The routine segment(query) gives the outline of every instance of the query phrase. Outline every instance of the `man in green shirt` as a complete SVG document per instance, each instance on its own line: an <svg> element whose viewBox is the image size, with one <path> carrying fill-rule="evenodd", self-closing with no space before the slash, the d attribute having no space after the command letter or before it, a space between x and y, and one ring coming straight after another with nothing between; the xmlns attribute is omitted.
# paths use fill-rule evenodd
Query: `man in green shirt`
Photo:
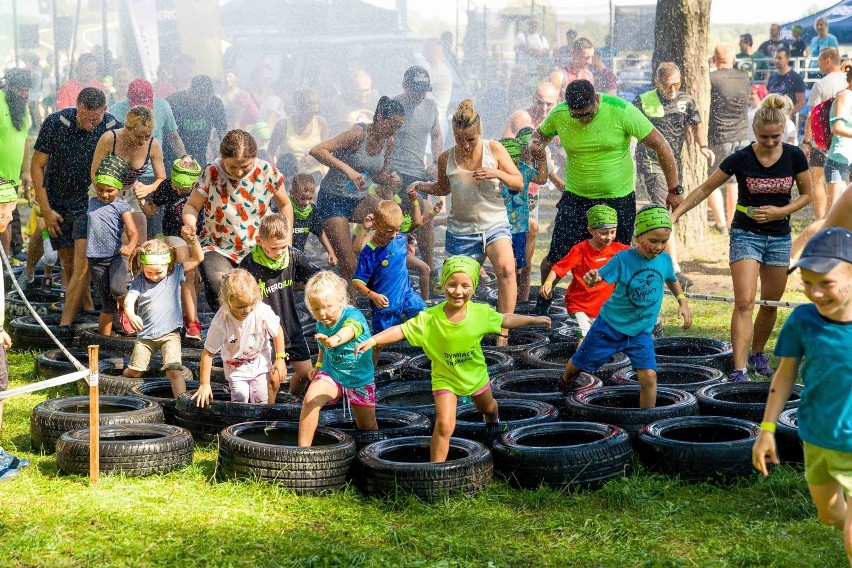
<svg viewBox="0 0 852 568"><path fill-rule="evenodd" d="M32 185L29 170L29 152L27 142L28 132L32 122L28 106L28 97L32 82L30 71L24 69L14 68L6 71L4 79L6 84L4 89L0 90L0 150L0 177L13 183L16 188L22 185L27 189ZM11 215L16 208L17 190L13 198L3 199L4 209ZM10 226L2 234L2 243L5 250L9 250L12 235Z"/></svg>
<svg viewBox="0 0 852 568"><path fill-rule="evenodd" d="M596 93L591 83L584 80L577 80L567 85L565 102L556 105L536 131L536 143L546 144L558 134L566 154L565 181L561 183L564 193L558 204L550 250L541 265L542 279L549 273L553 265L566 255L573 245L589 238L585 224L577 220L585 219L586 211L594 205L603 204L615 209L619 215L616 240L629 245L632 240L636 209L634 187L635 171L630 148L632 137L649 147L656 155L666 181L668 191L666 205L674 210L683 199L674 155L667 141L638 108L617 96Z"/></svg>

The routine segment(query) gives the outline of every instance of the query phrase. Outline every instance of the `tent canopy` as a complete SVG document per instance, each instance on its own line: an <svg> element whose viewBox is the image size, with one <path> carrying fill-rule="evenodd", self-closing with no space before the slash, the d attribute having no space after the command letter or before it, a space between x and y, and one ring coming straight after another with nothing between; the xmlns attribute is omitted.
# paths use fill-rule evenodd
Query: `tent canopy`
<svg viewBox="0 0 852 568"><path fill-rule="evenodd" d="M803 29L803 39L809 42L811 38L815 36L814 23L820 17L825 17L829 25L829 32L837 37L839 44L852 44L852 0L844 0L828 8L796 21L782 25L782 32L785 37L790 37L790 30L795 25L800 25Z"/></svg>

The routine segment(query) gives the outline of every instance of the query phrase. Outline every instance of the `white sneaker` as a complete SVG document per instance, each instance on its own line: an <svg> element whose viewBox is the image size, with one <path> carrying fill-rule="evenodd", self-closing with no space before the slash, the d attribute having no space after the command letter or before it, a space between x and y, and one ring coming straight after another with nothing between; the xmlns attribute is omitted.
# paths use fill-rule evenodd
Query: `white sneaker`
<svg viewBox="0 0 852 568"><path fill-rule="evenodd" d="M26 289L29 284L33 283L35 279L35 275L27 274L24 269L19 275L17 279L17 282L21 289Z"/></svg>

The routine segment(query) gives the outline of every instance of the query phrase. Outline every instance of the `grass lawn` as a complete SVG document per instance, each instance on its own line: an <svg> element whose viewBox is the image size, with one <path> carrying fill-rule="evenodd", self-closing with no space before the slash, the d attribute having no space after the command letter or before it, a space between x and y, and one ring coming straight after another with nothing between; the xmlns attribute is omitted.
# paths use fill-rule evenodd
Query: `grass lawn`
<svg viewBox="0 0 852 568"><path fill-rule="evenodd" d="M271 485L252 482L215 482L216 446L198 446L192 467L163 476L135 479L103 475L97 489L88 488L88 478L59 475L55 457L31 452L28 421L32 407L46 398L73 394L71 386L7 400L0 446L34 463L16 479L0 486L0 558L5 566L516 566L846 566L840 533L818 524L801 470L781 465L765 480L756 475L727 486L685 483L646 471L637 462L632 472L597 491L571 494L548 489L516 490L499 480L478 496L426 504L404 495L392 500L367 499L352 487L343 492L321 497L299 497ZM694 301L695 323L690 334L727 338L731 305ZM12 387L34 381L32 353L10 354ZM676 335L675 302L667 297L663 310L667 335ZM789 299L801 301L801 294L790 294Z"/></svg>

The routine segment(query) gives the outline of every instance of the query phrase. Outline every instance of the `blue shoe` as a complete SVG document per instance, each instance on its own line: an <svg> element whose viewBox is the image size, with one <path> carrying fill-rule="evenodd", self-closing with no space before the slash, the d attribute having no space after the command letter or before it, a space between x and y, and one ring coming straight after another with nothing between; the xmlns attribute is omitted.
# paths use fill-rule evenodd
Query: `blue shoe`
<svg viewBox="0 0 852 568"><path fill-rule="evenodd" d="M730 373L726 382L737 383L750 382L750 379L746 371L741 370L737 369Z"/></svg>
<svg viewBox="0 0 852 568"><path fill-rule="evenodd" d="M764 352L756 352L758 353L749 354L748 359L748 367L756 373L766 377L772 377L775 371L769 366L768 359Z"/></svg>

